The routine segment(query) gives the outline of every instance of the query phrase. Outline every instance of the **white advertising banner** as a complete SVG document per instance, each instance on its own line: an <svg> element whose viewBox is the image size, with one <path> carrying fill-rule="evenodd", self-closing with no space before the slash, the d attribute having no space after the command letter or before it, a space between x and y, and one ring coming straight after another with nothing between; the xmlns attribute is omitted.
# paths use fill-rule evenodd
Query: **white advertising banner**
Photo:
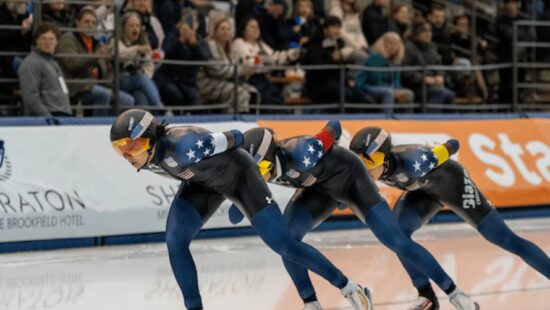
<svg viewBox="0 0 550 310"><path fill-rule="evenodd" d="M109 139L109 125L97 126L0 127L0 139L3 143L3 161L0 167L0 242L70 238L161 232L165 230L165 223L170 204L180 185L179 181L157 175L149 171L138 172L112 150ZM245 130L256 127L256 123L234 122L218 123L201 123L197 125L215 132L233 129ZM227 200L209 221L205 228L234 227L227 219ZM278 187L271 187L280 205L284 206L292 194L291 190ZM246 219L240 226L249 225Z"/></svg>

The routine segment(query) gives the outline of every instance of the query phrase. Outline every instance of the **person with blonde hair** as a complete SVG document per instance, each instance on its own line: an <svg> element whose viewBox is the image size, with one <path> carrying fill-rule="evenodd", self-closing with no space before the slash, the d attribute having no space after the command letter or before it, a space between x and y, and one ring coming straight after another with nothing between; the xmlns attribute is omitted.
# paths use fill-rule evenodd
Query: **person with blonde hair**
<svg viewBox="0 0 550 310"><path fill-rule="evenodd" d="M402 102L414 102L414 93L409 89L401 87L401 75L399 71L367 71L361 70L356 75L355 79L356 87L374 97L380 102L390 106L384 109L385 113L392 113L395 101ZM366 67L389 68L399 66L403 60L405 51L403 43L398 33L393 32L385 32L375 43L370 50L370 55L364 63Z"/></svg>
<svg viewBox="0 0 550 310"><path fill-rule="evenodd" d="M238 84L237 95L235 92L235 83L234 78L236 73L240 77L247 78L257 72L253 66L240 66L237 68L233 65L238 62L238 57L233 53L232 48L233 33L231 21L227 18L222 18L213 24L213 27L210 35L206 42L208 47L213 64L202 68L198 75L198 84L201 97L207 102L216 103L229 103L232 107L237 99L237 106L235 107L238 112L249 112L249 105L251 98L251 93L257 93L257 90L251 85L243 82ZM259 99L258 94L255 95Z"/></svg>

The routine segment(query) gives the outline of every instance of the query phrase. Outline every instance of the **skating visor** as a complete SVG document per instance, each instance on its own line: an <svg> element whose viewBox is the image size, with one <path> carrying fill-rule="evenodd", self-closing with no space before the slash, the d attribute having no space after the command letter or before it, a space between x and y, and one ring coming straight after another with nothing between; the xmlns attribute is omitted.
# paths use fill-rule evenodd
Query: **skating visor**
<svg viewBox="0 0 550 310"><path fill-rule="evenodd" d="M360 155L361 158L368 170L371 170L376 168L384 163L385 156L383 152L377 151L370 155L369 158L363 154Z"/></svg>
<svg viewBox="0 0 550 310"><path fill-rule="evenodd" d="M132 156L136 156L148 150L150 146L150 138L138 138L133 140L127 137L114 141L112 141L112 145L115 150L119 155L123 156L123 154L128 154Z"/></svg>

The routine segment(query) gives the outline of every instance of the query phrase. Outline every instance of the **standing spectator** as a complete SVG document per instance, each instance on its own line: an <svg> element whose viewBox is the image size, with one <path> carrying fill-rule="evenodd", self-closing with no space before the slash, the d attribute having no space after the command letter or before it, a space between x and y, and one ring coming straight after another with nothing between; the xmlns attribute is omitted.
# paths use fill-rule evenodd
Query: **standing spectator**
<svg viewBox="0 0 550 310"><path fill-rule="evenodd" d="M436 47L432 42L432 29L430 24L426 22L421 22L414 25L412 39L407 42L405 48L405 56L403 62L403 66L417 66L440 65L441 61ZM445 87L445 78L443 72L428 70L425 77L421 71L405 71L402 75L402 81L404 86L413 90L416 98L422 98L422 91L423 83L425 83L427 88L427 101L433 103L453 103L455 96L451 90Z"/></svg>
<svg viewBox="0 0 550 310"><path fill-rule="evenodd" d="M391 11L389 25L389 31L395 32L399 34L402 40L407 40L410 36L412 31L411 28L411 16L408 4L400 4L393 7Z"/></svg>
<svg viewBox="0 0 550 310"><path fill-rule="evenodd" d="M320 29L320 21L314 14L312 0L296 0L292 17L287 22L290 28L291 26L290 43L290 47L304 46Z"/></svg>
<svg viewBox="0 0 550 310"><path fill-rule="evenodd" d="M233 50L241 63L252 66L271 65L283 65L297 60L299 56L299 49L292 49L280 51L274 51L271 47L261 40L261 33L258 22L254 17L250 17L243 20L237 30L237 37L233 43ZM261 96L262 103L267 104L283 104L283 97L280 89L274 84L270 80L267 72L259 72L249 77L248 82L258 90Z"/></svg>
<svg viewBox="0 0 550 310"><path fill-rule="evenodd" d="M344 42L341 36L341 32L342 24L339 18L334 16L327 16L322 26L322 34L313 38L307 45L307 51L302 64L307 65L334 65L345 63L344 55L345 51ZM327 70L310 70L306 72L306 79L305 88L307 96L315 102L320 103L333 103L339 101L341 89L340 74L340 69L329 69ZM358 88L345 87L345 97L346 101L359 102L371 102Z"/></svg>
<svg viewBox="0 0 550 310"><path fill-rule="evenodd" d="M198 79L199 88L201 96L208 102L221 103L228 103L232 108L235 100L235 85L234 81L235 73L240 77L247 77L253 74L255 71L253 67L239 67L236 73L234 65L238 60L234 53L232 53L231 46L233 37L231 29L231 23L229 19L221 19L214 25L212 34L207 42L211 57L214 62L225 63L206 66L199 72ZM237 108L237 112L249 112L249 104L251 97L251 92L257 93L255 88L248 84L242 83L237 86L238 97Z"/></svg>
<svg viewBox="0 0 550 310"><path fill-rule="evenodd" d="M194 106L201 105L200 96L197 83L197 74L199 70L199 66L195 65L186 65L162 64L154 78L160 90L161 96L165 104L172 106L187 105ZM177 29L171 33L168 34L164 42L163 49L165 53L165 59L170 60L197 61L207 61L209 57L208 48L205 41L196 33L194 25L189 23L187 19L183 18L177 25Z"/></svg>
<svg viewBox="0 0 550 310"><path fill-rule="evenodd" d="M14 26L19 26L23 29L3 30L0 31L0 42L3 42L2 50L8 52L29 52L31 44L31 32L29 31L32 24L32 18L28 12L28 6L26 3L13 1L4 1L0 5L0 24ZM23 59L19 56L0 56L0 78L17 78L17 69ZM8 83L0 83L0 92L11 96L15 93L17 82L12 84Z"/></svg>
<svg viewBox="0 0 550 310"><path fill-rule="evenodd" d="M513 61L513 55L514 49L517 53L517 58L520 62L525 59L527 52L525 47L513 47L513 26L514 22L520 20L519 15L519 5L517 0L507 0L505 3L504 12L497 20L497 34L499 41L497 48L497 55L499 62L508 63ZM513 72L512 68L499 69L500 80L499 91L499 103L511 103L513 100ZM525 27L518 27L517 37L522 41L529 41L535 39L533 34ZM524 81L526 72L523 70L518 69L518 82Z"/></svg>
<svg viewBox="0 0 550 310"><path fill-rule="evenodd" d="M383 110L389 114L393 113L393 107L396 101L410 103L414 102L414 94L410 89L402 88L401 83L401 72L397 71L390 72L372 71L359 71L356 76L355 81L356 87L374 97L380 102L391 106ZM364 65L368 67L385 68L400 66L405 54L405 50L404 45L399 35L394 32L385 32L374 44L370 50L369 56Z"/></svg>
<svg viewBox="0 0 550 310"><path fill-rule="evenodd" d="M63 1L53 1L51 2L43 3L42 20L52 22L58 27L71 27L74 17L74 11L71 6Z"/></svg>
<svg viewBox="0 0 550 310"><path fill-rule="evenodd" d="M285 17L288 10L288 6L285 0L265 0L262 5L257 5L254 10L254 16L259 23L262 41L275 50L285 50L290 47L289 42L290 30L286 22ZM298 46L293 46L291 47L295 48Z"/></svg>
<svg viewBox="0 0 550 310"><path fill-rule="evenodd" d="M367 6L363 12L363 22L362 20L363 31L367 41L373 43L386 32L389 30L389 22L388 17L384 16L383 11L388 4L389 4L389 0L375 0L368 6Z"/></svg>
<svg viewBox="0 0 550 310"><path fill-rule="evenodd" d="M165 36L161 23L153 13L152 6L152 0L130 0L126 8L126 11L135 11L139 13L142 27L144 27L147 35L148 41L152 49L158 52L162 46L163 41Z"/></svg>
<svg viewBox="0 0 550 310"><path fill-rule="evenodd" d="M57 27L53 23L45 22L38 26L33 36L33 41L35 45L32 51L23 61L18 71L22 97L25 108L30 116L43 116L47 117L56 116L71 116L71 111L68 90L63 77L61 69L53 57L58 40L59 35Z"/></svg>
<svg viewBox="0 0 550 310"><path fill-rule="evenodd" d="M81 32L68 32L62 35L57 49L56 54L73 54L111 56L111 47L108 45L102 45L93 37L97 24L97 20L95 11L92 7L84 6L79 12L76 17L75 24L76 28L85 30ZM107 79L111 77L109 73L106 58L88 57L67 57L59 56L59 63L62 68L65 78L70 79L86 79L92 80ZM112 91L96 82L68 84L70 99L75 102L80 101L85 105L96 105L106 107L99 110L95 109L93 114L97 116L103 116L108 114L108 108L112 98ZM132 96L122 91L118 91L118 103L122 106L130 106L134 105L134 100Z"/></svg>
<svg viewBox="0 0 550 310"><path fill-rule="evenodd" d="M359 7L355 0L332 0L331 3L330 15L337 17L341 20L342 24L341 31L341 36L345 44L345 46L350 48L351 54L348 50L344 50L344 59L349 60L355 63L363 63L367 56L368 43L363 32L359 15Z"/></svg>
<svg viewBox="0 0 550 310"><path fill-rule="evenodd" d="M447 27L446 20L446 16L445 7L435 4L431 7L426 19L428 20L432 27L432 41L436 44L438 53L441 57L442 63L445 65L454 65L454 54L452 49L451 42L450 34Z"/></svg>
<svg viewBox="0 0 550 310"><path fill-rule="evenodd" d="M188 19L188 23L194 25L192 30L202 38L205 38L207 34L206 21L205 17L193 0L160 0L162 1L159 7L158 17L161 22L165 35L178 29L177 28L182 18Z"/></svg>
<svg viewBox="0 0 550 310"><path fill-rule="evenodd" d="M154 65L151 60L152 52L152 48L148 41L147 36L142 27L140 14L132 11L128 11L122 17L122 36L119 42L119 54L121 61L120 89L133 95L136 105L162 107L163 105L157 88L155 84L151 79L154 72Z"/></svg>

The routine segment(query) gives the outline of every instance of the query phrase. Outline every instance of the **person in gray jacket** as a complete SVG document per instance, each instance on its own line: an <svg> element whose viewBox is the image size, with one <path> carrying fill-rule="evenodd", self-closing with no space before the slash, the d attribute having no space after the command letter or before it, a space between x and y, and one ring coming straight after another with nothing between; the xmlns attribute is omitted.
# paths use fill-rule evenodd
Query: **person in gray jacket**
<svg viewBox="0 0 550 310"><path fill-rule="evenodd" d="M57 27L52 22L44 22L38 26L33 36L33 40L34 46L31 52L23 61L18 70L19 80L23 102L27 114L34 116L72 116L69 98L69 92L64 80L61 68L53 57L54 52L58 42L59 33Z"/></svg>

